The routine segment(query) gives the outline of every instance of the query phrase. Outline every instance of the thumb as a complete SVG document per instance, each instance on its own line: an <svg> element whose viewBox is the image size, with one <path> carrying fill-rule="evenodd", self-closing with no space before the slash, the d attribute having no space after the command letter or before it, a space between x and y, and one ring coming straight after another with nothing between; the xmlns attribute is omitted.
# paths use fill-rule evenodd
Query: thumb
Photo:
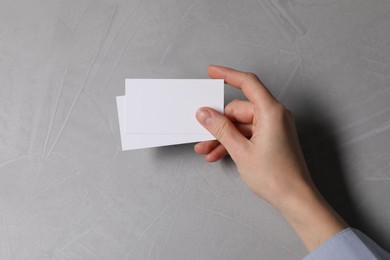
<svg viewBox="0 0 390 260"><path fill-rule="evenodd" d="M237 158L238 153L243 150L249 141L245 138L228 118L215 110L210 108L200 108L196 113L196 118L226 149L233 159Z"/></svg>

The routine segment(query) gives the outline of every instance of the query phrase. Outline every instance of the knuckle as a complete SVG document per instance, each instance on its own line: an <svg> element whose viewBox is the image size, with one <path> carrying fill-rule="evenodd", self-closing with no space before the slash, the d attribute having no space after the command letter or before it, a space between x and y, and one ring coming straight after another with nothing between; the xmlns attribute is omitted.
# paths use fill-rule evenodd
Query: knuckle
<svg viewBox="0 0 390 260"><path fill-rule="evenodd" d="M223 138L226 134L226 133L228 130L228 124L226 120L222 120L219 124L216 125L215 130L215 137L219 140Z"/></svg>
<svg viewBox="0 0 390 260"><path fill-rule="evenodd" d="M253 78L257 77L255 73L251 72L247 72L247 77L249 78Z"/></svg>
<svg viewBox="0 0 390 260"><path fill-rule="evenodd" d="M228 104L232 106L237 104L241 102L241 100L237 98L234 99Z"/></svg>
<svg viewBox="0 0 390 260"><path fill-rule="evenodd" d="M249 72L247 73L246 74L246 80L251 81L257 81L259 80L256 74L252 73L253 72Z"/></svg>
<svg viewBox="0 0 390 260"><path fill-rule="evenodd" d="M237 106L240 102L240 100L238 99L234 99L225 106L225 113L231 115L233 114L235 109L233 108L237 107Z"/></svg>
<svg viewBox="0 0 390 260"><path fill-rule="evenodd" d="M292 116L291 112L282 104L278 102L278 103L274 105L272 109L270 114L274 117L281 120L289 118Z"/></svg>

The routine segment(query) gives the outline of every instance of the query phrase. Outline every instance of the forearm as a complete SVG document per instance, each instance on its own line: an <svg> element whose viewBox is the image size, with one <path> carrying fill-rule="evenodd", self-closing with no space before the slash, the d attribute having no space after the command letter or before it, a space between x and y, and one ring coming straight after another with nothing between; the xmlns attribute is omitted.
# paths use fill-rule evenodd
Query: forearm
<svg viewBox="0 0 390 260"><path fill-rule="evenodd" d="M277 205L275 205L280 211L287 221L293 228L308 250L310 252L316 248L331 237L347 227L348 227L347 223L332 209L312 185L303 185L298 190L288 196L285 197L284 202Z"/></svg>

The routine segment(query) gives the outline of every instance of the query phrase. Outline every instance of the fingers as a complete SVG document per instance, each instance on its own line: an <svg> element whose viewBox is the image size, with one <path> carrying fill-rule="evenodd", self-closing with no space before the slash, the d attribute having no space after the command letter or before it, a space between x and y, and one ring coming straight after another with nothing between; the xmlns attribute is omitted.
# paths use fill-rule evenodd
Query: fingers
<svg viewBox="0 0 390 260"><path fill-rule="evenodd" d="M195 152L199 154L208 154L212 151L218 146L220 145L219 141L215 140L210 140L212 141L207 141L201 142L195 145L194 148Z"/></svg>
<svg viewBox="0 0 390 260"><path fill-rule="evenodd" d="M211 140L213 141L207 141L196 144L194 148L197 153L205 155L205 159L209 162L214 162L219 160L228 154L228 153L225 147L216 140Z"/></svg>
<svg viewBox="0 0 390 260"><path fill-rule="evenodd" d="M197 111L196 116L197 120L223 145L229 153L233 159L238 158L241 152L245 151L247 146L249 142L240 132L229 119L225 116L214 110L210 108L201 108Z"/></svg>
<svg viewBox="0 0 390 260"><path fill-rule="evenodd" d="M228 153L225 147L221 144L219 144L216 148L206 155L205 158L208 162L215 162L221 159L227 155Z"/></svg>
<svg viewBox="0 0 390 260"><path fill-rule="evenodd" d="M254 112L254 108L252 103L248 101L245 101L236 99L236 100L231 101L230 103L226 105L224 110L225 114L228 118L234 122L247 123L251 123L253 122Z"/></svg>
<svg viewBox="0 0 390 260"><path fill-rule="evenodd" d="M195 152L199 154L205 155L205 159L209 162L214 162L219 160L228 154L228 153L225 147L216 140L211 140L213 141L207 141L196 144L194 148Z"/></svg>
<svg viewBox="0 0 390 260"><path fill-rule="evenodd" d="M205 141L198 143L194 146L194 149L196 153L206 155L210 153L220 145L220 142L217 140L212 140L210 141ZM251 124L235 124L236 128L248 139L250 139L252 135L252 131L253 125Z"/></svg>
<svg viewBox="0 0 390 260"><path fill-rule="evenodd" d="M261 82L255 74L251 73L243 72L235 70L230 68L219 66L208 66L208 73L210 78L219 79L224 79L225 82L233 87L241 89L246 97L254 104L259 106L263 106L275 101L275 99L270 92Z"/></svg>

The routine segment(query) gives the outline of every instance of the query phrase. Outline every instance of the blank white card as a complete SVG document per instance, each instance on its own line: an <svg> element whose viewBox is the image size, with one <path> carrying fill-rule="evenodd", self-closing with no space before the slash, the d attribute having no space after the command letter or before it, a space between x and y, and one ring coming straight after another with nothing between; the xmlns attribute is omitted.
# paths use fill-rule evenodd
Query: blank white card
<svg viewBox="0 0 390 260"><path fill-rule="evenodd" d="M205 106L210 107L222 112L224 103L224 89L223 80L201 79L126 79L125 102L125 133L141 134L208 134L208 132L199 124L195 118L195 114L198 108Z"/></svg>
<svg viewBox="0 0 390 260"><path fill-rule="evenodd" d="M204 106L213 108L223 113L224 101L224 85L223 80L199 79L126 79L126 95L117 97L117 106L121 137L122 150L128 150L196 142L210 140L215 138L201 126L195 118L195 114L197 109Z"/></svg>

